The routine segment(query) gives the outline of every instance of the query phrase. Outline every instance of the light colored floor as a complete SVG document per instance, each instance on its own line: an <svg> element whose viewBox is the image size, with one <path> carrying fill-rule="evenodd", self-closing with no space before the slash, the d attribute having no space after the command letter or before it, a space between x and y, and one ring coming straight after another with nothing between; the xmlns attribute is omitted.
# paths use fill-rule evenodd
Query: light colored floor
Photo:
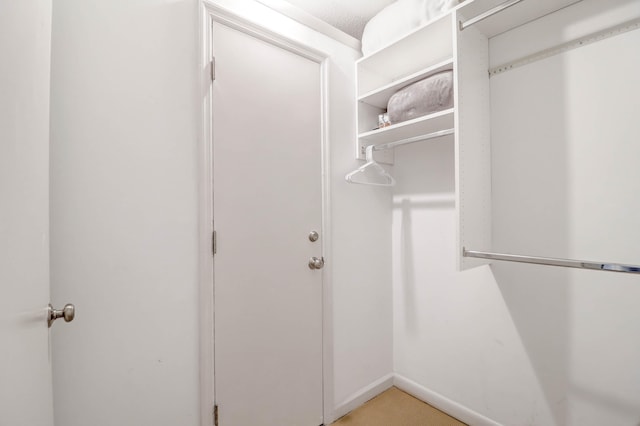
<svg viewBox="0 0 640 426"><path fill-rule="evenodd" d="M392 387L332 424L336 426L465 426L465 424L404 392L396 388Z"/></svg>

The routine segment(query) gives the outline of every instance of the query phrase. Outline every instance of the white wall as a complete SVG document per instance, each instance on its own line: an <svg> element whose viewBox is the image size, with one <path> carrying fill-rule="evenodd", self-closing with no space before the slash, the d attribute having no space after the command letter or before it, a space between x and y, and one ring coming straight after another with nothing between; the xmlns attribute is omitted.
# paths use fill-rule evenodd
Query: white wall
<svg viewBox="0 0 640 426"><path fill-rule="evenodd" d="M640 153L637 141L640 127L633 111L638 111L640 90L637 81L640 65L637 48L640 44L640 33L636 30L516 69L492 79L494 146L494 221L498 226L494 240L496 249L559 257L636 263L640 261L639 234L635 218L640 207L637 197L640 179L635 161ZM640 361L640 346L634 336L640 332L640 315L631 302L640 294L637 277L607 273L504 265L496 265L494 271L543 391L541 397L551 409L555 424L570 425L635 424L640 421ZM513 33L510 42L502 38L495 40L494 50L506 55L514 51L514 44L532 30L539 33L543 23L545 38L572 39L640 16L639 2L623 1L610 2L606 11L601 11L598 2L590 1Z"/></svg>
<svg viewBox="0 0 640 426"><path fill-rule="evenodd" d="M53 298L56 303L75 302L79 313L71 327L55 335L54 360L57 423L68 425L138 424L143 425L196 425L198 412L197 257L199 100L197 60L198 34L197 4L196 0L111 2L66 0L54 4L52 84L52 266ZM331 341L324 342L333 357L326 367L334 384L325 391L328 400L326 421L375 382L392 372L392 347L389 192L347 185L343 175L359 165L354 158L354 61L360 53L332 39L311 30L252 1L222 0L214 2L275 32L329 55L329 119L332 245L327 259L328 289L332 303Z"/></svg>
<svg viewBox="0 0 640 426"><path fill-rule="evenodd" d="M404 389L419 394L431 393L458 403L475 412L507 424L524 424L525 419L537 417L539 424L544 424L550 416L534 404L540 389L529 365L526 352L510 317L509 309L489 268L482 267L456 273L455 214L453 138L444 138L436 141L411 145L397 149L394 170L398 183L394 190L393 214L394 350L394 369L401 387L405 378L418 386ZM452 405L440 406L467 423L477 418L465 417L464 412L452 412Z"/></svg>
<svg viewBox="0 0 640 426"><path fill-rule="evenodd" d="M442 395L479 414L505 425L636 425L640 419L640 372L639 315L633 304L640 291L637 278L609 273L499 263L461 273L454 272L453 145L443 141L397 149L394 171L399 183L394 193L393 243L394 251L394 368L397 374L414 382L416 388ZM640 33L636 31L492 77L493 222L495 251L636 263L640 262L639 236L635 220L640 209L636 196L640 177L634 162L639 153L636 141L640 129L633 113L638 110L639 88L635 81L640 69L637 52ZM491 40L493 66L638 16L637 1L614 1L604 13L602 2L587 1Z"/></svg>
<svg viewBox="0 0 640 426"><path fill-rule="evenodd" d="M51 126L51 262L52 300L57 307L71 301L78 308L75 322L52 330L56 425L198 425L197 180L199 125L197 52L198 48L198 2L194 0L134 0L130 1L62 0L53 2L53 22Z"/></svg>

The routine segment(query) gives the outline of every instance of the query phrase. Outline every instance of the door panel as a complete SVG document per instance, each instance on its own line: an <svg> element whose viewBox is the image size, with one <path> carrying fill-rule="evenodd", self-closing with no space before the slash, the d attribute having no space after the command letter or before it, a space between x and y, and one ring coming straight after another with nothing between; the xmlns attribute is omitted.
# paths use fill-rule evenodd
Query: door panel
<svg viewBox="0 0 640 426"><path fill-rule="evenodd" d="M48 150L49 128L49 92L51 4L49 0L0 1L0 56L0 173L0 426L53 426L52 387L45 308L49 301Z"/></svg>
<svg viewBox="0 0 640 426"><path fill-rule="evenodd" d="M218 249L215 259L215 382L220 421L224 426L267 425L317 426L322 423L322 270L310 270L308 263L312 256L322 257L321 116L321 70L319 64L290 51L216 22L213 33L214 54L216 58L216 79L213 85L214 218ZM316 230L321 237L316 243L309 240L309 232Z"/></svg>

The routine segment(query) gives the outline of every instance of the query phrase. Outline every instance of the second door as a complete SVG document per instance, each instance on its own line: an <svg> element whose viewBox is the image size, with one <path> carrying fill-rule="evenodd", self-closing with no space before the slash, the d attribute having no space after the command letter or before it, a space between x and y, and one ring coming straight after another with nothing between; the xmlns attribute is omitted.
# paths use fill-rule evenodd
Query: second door
<svg viewBox="0 0 640 426"><path fill-rule="evenodd" d="M309 262L313 257L322 259L322 150L321 65L305 56L256 36L219 23L213 23L213 44L216 61L216 79L213 84L213 141L214 217L218 250L214 258L215 292L215 391L221 426L269 425L317 426L323 423L322 408L322 269L310 269ZM314 230L321 237L315 241L309 236Z"/></svg>

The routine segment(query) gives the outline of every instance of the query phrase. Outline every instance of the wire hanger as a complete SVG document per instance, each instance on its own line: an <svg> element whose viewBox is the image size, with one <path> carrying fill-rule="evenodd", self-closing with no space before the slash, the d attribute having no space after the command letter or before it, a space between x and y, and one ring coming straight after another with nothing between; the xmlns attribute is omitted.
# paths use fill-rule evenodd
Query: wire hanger
<svg viewBox="0 0 640 426"><path fill-rule="evenodd" d="M374 145L368 145L366 148L366 163L353 172L348 173L345 177L346 181L351 183L358 184L378 186L394 186L396 182L394 178L379 164L373 159L373 155Z"/></svg>

